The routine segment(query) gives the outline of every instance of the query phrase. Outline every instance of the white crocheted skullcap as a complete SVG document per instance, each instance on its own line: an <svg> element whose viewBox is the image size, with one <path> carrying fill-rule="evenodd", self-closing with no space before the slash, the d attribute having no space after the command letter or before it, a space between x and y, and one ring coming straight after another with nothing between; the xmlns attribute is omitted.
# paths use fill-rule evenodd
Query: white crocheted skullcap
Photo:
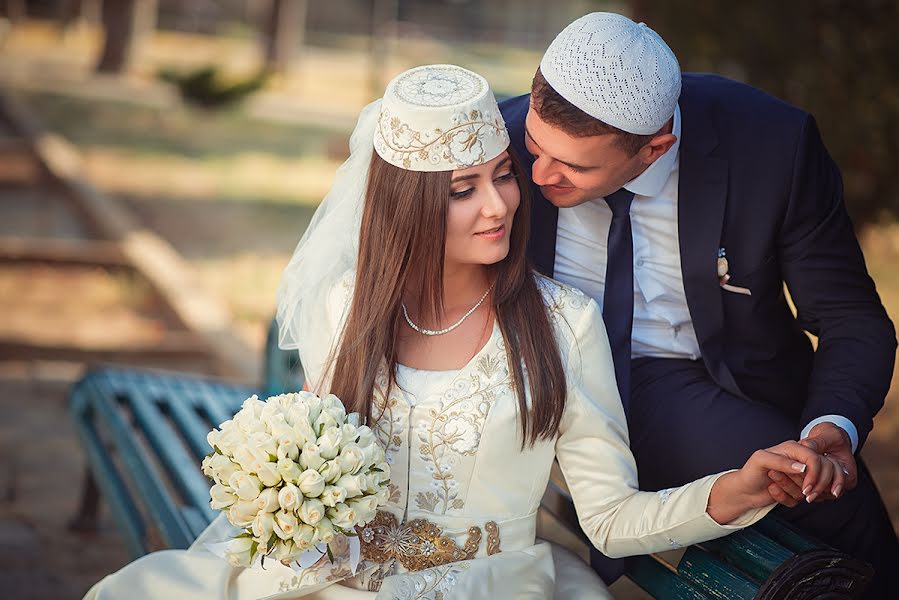
<svg viewBox="0 0 899 600"><path fill-rule="evenodd" d="M621 15L604 12L595 12L579 18L564 29L551 44L542 58L540 69L549 85L564 98L594 118L627 132L644 135L655 133L673 116L681 89L681 74L677 59L671 49L658 34L643 23L637 23Z"/></svg>
<svg viewBox="0 0 899 600"><path fill-rule="evenodd" d="M508 148L510 139L494 95L483 77L462 67L441 64L420 66L401 73L388 84L381 106L378 123L374 136L374 147L379 156L389 163L403 169L417 171L451 171L483 164L495 158Z"/></svg>

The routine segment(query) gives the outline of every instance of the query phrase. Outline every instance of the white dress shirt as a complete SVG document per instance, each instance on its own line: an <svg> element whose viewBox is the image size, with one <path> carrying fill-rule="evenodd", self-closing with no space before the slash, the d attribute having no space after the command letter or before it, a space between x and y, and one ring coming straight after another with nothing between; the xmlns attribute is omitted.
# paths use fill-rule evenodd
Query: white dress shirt
<svg viewBox="0 0 899 600"><path fill-rule="evenodd" d="M632 337L632 356L698 359L701 355L687 305L681 271L677 223L678 162L680 135L680 111L678 107L674 114L673 133L678 139L669 151L657 160L639 176L623 187L636 194L630 209L634 244L634 315ZM598 198L575 207L559 209L554 275L556 279L582 289L602 306L606 271L607 241L612 214L604 198Z"/></svg>
<svg viewBox="0 0 899 600"><path fill-rule="evenodd" d="M670 149L624 188L635 194L630 213L634 247L634 308L632 338L632 357L680 358L698 360L701 354L686 299L680 261L677 212L679 172L679 149L681 133L681 113L678 105L673 118L673 133L677 139ZM574 207L558 209L558 218L554 277L560 281L581 289L603 306L608 236L612 214L604 198L597 198ZM839 415L826 415L809 422L800 435L805 438L813 426L826 420L844 429L850 437L853 451L857 450L858 440L857 428L846 418Z"/></svg>

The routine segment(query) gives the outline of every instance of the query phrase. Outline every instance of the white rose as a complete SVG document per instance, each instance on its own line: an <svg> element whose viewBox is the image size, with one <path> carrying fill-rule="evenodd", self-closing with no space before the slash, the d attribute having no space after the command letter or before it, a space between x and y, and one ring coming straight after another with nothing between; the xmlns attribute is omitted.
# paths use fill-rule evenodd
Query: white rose
<svg viewBox="0 0 899 600"><path fill-rule="evenodd" d="M257 475L262 483L267 487L273 487L280 483L282 478L276 464L271 462L265 462L257 467Z"/></svg>
<svg viewBox="0 0 899 600"><path fill-rule="evenodd" d="M357 427L352 424L346 423L340 428L341 434L341 439L340 446L342 450L345 447L349 444L354 444L357 437Z"/></svg>
<svg viewBox="0 0 899 600"><path fill-rule="evenodd" d="M249 436L254 433L261 432L265 433L265 424L251 411L241 410L234 416L233 420L242 433Z"/></svg>
<svg viewBox="0 0 899 600"><path fill-rule="evenodd" d="M250 527L258 512L254 502L242 500L239 500L228 508L228 520L234 525L240 528Z"/></svg>
<svg viewBox="0 0 899 600"><path fill-rule="evenodd" d="M322 401L320 397L313 393L306 391L297 392L297 397L298 401L306 405L308 409L309 416L309 420L312 421L318 416L322 408Z"/></svg>
<svg viewBox="0 0 899 600"><path fill-rule="evenodd" d="M378 504L382 506L388 503L390 496L390 489L386 486L382 486L375 495L378 501Z"/></svg>
<svg viewBox="0 0 899 600"><path fill-rule="evenodd" d="M226 421L227 427L223 423L221 432L217 439L218 448L225 455L233 456L237 449L246 444L246 435L230 421Z"/></svg>
<svg viewBox="0 0 899 600"><path fill-rule="evenodd" d="M321 501L317 499L307 499L300 508L299 515L303 522L309 525L315 525L324 517L325 507Z"/></svg>
<svg viewBox="0 0 899 600"><path fill-rule="evenodd" d="M280 508L279 501L278 490L271 488L267 488L261 492L257 498L253 501L258 510L264 512L274 512Z"/></svg>
<svg viewBox="0 0 899 600"><path fill-rule="evenodd" d="M241 412L245 412L257 416L260 414L265 405L263 401L259 400L258 396L255 394L245 400L242 404Z"/></svg>
<svg viewBox="0 0 899 600"><path fill-rule="evenodd" d="M271 556L274 560L278 561L289 560L293 559L297 552L297 548L292 540L281 540L275 544L275 549Z"/></svg>
<svg viewBox="0 0 899 600"><path fill-rule="evenodd" d="M378 485L390 480L390 466L385 462L374 464L367 474L370 480L374 480Z"/></svg>
<svg viewBox="0 0 899 600"><path fill-rule="evenodd" d="M306 469L318 469L326 461L321 457L319 448L315 443L307 442L303 447L300 454L300 464Z"/></svg>
<svg viewBox="0 0 899 600"><path fill-rule="evenodd" d="M265 402L265 404L261 412L257 417L262 421L271 424L277 421L280 416L283 422L286 422L285 413L285 408L277 401L270 400Z"/></svg>
<svg viewBox="0 0 899 600"><path fill-rule="evenodd" d="M324 465L317 470L320 472L327 483L334 483L343 473L341 466L337 459L327 461Z"/></svg>
<svg viewBox="0 0 899 600"><path fill-rule="evenodd" d="M249 472L252 471L257 461L257 456L251 449L245 446L241 446L235 450L233 457L243 471Z"/></svg>
<svg viewBox="0 0 899 600"><path fill-rule="evenodd" d="M277 467L279 472L284 480L284 481L295 484L298 481L302 471L298 465L292 460L288 458L278 460Z"/></svg>
<svg viewBox="0 0 899 600"><path fill-rule="evenodd" d="M231 488L220 484L214 484L210 490L211 499L210 504L211 508L215 510L222 510L234 504L237 500L237 496L232 492Z"/></svg>
<svg viewBox="0 0 899 600"><path fill-rule="evenodd" d="M376 437L371 429L366 425L357 426L357 437L359 438L356 444L360 447L364 449L373 444L377 445Z"/></svg>
<svg viewBox="0 0 899 600"><path fill-rule="evenodd" d="M292 512L288 512L282 510L274 514L274 532L280 539L285 540L292 539L297 529L298 523L296 515Z"/></svg>
<svg viewBox="0 0 899 600"><path fill-rule="evenodd" d="M239 466L226 456L219 454L213 454L209 459L208 465L212 472L214 477L220 483L224 483L228 481L233 473L239 470Z"/></svg>
<svg viewBox="0 0 899 600"><path fill-rule="evenodd" d="M282 416L278 422L272 424L271 431L271 435L277 446L288 445L297 445L297 439L298 437L294 428L287 423Z"/></svg>
<svg viewBox="0 0 899 600"><path fill-rule="evenodd" d="M278 446L277 452L277 456L278 460L286 458L294 461L298 459L299 455L299 448L297 444L291 443L293 444L282 444Z"/></svg>
<svg viewBox="0 0 899 600"><path fill-rule="evenodd" d="M367 486L367 481L365 475L355 475L343 474L334 485L345 490L346 490L346 497L351 498L362 495L364 490Z"/></svg>
<svg viewBox="0 0 899 600"><path fill-rule="evenodd" d="M313 429L321 435L325 431L329 430L333 428L338 428L342 426L342 422L337 416L332 409L323 409L316 419L312 422Z"/></svg>
<svg viewBox="0 0 899 600"><path fill-rule="evenodd" d="M302 420L294 423L292 427L293 427L296 437L298 446L301 448L307 443L314 443L317 438L317 434L314 430L312 424L308 421Z"/></svg>
<svg viewBox="0 0 899 600"><path fill-rule="evenodd" d="M346 410L342 401L334 394L327 394L322 400L322 406L323 410L327 408L327 409L335 411L335 414L339 413L341 422L346 416Z"/></svg>
<svg viewBox="0 0 899 600"><path fill-rule="evenodd" d="M375 496L365 496L365 497L349 500L346 504L356 511L357 516L357 520L356 524L361 526L373 520L375 516L378 506L378 498Z"/></svg>
<svg viewBox="0 0 899 600"><path fill-rule="evenodd" d="M218 440L222 433L217 429L212 429L207 435L206 439L209 446L215 450L218 446Z"/></svg>
<svg viewBox="0 0 899 600"><path fill-rule="evenodd" d="M363 450L353 442L343 447L338 458L342 473L356 474L360 468L364 465L365 457Z"/></svg>
<svg viewBox="0 0 899 600"><path fill-rule="evenodd" d="M320 456L325 459L332 459L336 457L340 451L341 433L340 428L332 427L325 430L323 434L318 438L317 443L320 452Z"/></svg>
<svg viewBox="0 0 899 600"><path fill-rule="evenodd" d="M296 529L296 533L294 534L293 541L297 548L301 550L307 550L317 543L317 537L318 537L316 528L306 524L300 524Z"/></svg>
<svg viewBox="0 0 899 600"><path fill-rule="evenodd" d="M254 540L250 537L241 537L232 541L228 546L225 552L227 561L233 566L238 567L248 567L251 563L251 550Z"/></svg>
<svg viewBox="0 0 899 600"><path fill-rule="evenodd" d="M382 447L378 443L374 443L362 448L362 450L364 457L364 465L369 466L385 461L385 454Z"/></svg>
<svg viewBox="0 0 899 600"><path fill-rule="evenodd" d="M317 471L312 469L308 469L299 476L297 484L300 490L305 496L314 498L320 496L324 490L325 484L324 477Z"/></svg>
<svg viewBox="0 0 899 600"><path fill-rule="evenodd" d="M249 435L249 443L254 447L269 455L273 456L277 454L277 443L275 439L265 431L258 431Z"/></svg>
<svg viewBox="0 0 899 600"><path fill-rule="evenodd" d="M325 487L321 496L321 499L324 504L329 507L334 507L339 503L343 502L346 498L346 491L342 488L331 485Z"/></svg>
<svg viewBox="0 0 899 600"><path fill-rule="evenodd" d="M299 508L303 499L300 491L298 487L290 483L286 483L277 494L277 499L281 509L288 511L293 511Z"/></svg>
<svg viewBox="0 0 899 600"><path fill-rule="evenodd" d="M259 512L253 521L252 526L253 535L258 538L267 541L274 534L274 515L270 512Z"/></svg>
<svg viewBox="0 0 899 600"><path fill-rule="evenodd" d="M262 489L262 484L258 478L243 471L235 471L228 480L228 484L240 500L251 501L257 497Z"/></svg>
<svg viewBox="0 0 899 600"><path fill-rule="evenodd" d="M311 421L310 416L310 408L308 404L304 402L296 402L287 410L286 417L287 422L292 426L294 426L298 423L304 422L308 423Z"/></svg>
<svg viewBox="0 0 899 600"><path fill-rule="evenodd" d="M355 412L347 415L346 419L346 423L358 428L362 423L362 419L360 414Z"/></svg>
<svg viewBox="0 0 899 600"><path fill-rule="evenodd" d="M345 530L350 530L355 524L357 520L356 512L351 507L344 503L339 503L334 507L328 509L326 514L335 527Z"/></svg>
<svg viewBox="0 0 899 600"><path fill-rule="evenodd" d="M333 526L329 519L322 518L315 526L317 535L321 541L327 544L334 540L335 534Z"/></svg>

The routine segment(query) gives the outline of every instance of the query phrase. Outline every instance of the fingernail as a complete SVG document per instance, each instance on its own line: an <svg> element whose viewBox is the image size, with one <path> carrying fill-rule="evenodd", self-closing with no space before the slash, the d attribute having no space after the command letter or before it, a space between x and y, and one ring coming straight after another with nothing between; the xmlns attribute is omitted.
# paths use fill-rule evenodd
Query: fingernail
<svg viewBox="0 0 899 600"><path fill-rule="evenodd" d="M844 474L844 475L848 476L849 474L848 470L844 467L841 467Z"/></svg>
<svg viewBox="0 0 899 600"><path fill-rule="evenodd" d="M805 472L806 468L806 465L802 463L796 462L792 463L792 468L796 471L801 472Z"/></svg>
<svg viewBox="0 0 899 600"><path fill-rule="evenodd" d="M807 498L812 488L812 486L808 486L802 490L803 496L804 494Z"/></svg>
<svg viewBox="0 0 899 600"><path fill-rule="evenodd" d="M808 503L812 503L817 496L817 494L812 494L807 496L806 497L806 502Z"/></svg>
<svg viewBox="0 0 899 600"><path fill-rule="evenodd" d="M839 497L840 494L842 490L842 486L838 484L832 489L832 493L834 497Z"/></svg>

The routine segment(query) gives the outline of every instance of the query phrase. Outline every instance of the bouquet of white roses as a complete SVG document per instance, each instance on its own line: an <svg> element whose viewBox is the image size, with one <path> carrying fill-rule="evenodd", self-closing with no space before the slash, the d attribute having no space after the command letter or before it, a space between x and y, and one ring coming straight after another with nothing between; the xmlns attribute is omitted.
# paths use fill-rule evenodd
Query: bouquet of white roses
<svg viewBox="0 0 899 600"><path fill-rule="evenodd" d="M207 439L213 450L202 462L203 472L215 482L210 491L212 508L224 511L230 523L243 530L225 550L225 557L235 566L249 566L259 557L269 557L287 564L313 548L330 544L337 534L354 535L354 527L364 525L374 519L378 507L387 502L390 473L383 450L369 427L361 425L358 413L347 414L341 401L333 394L322 398L307 391L272 397L262 402L255 395L243 402L241 411L208 434Z"/></svg>

